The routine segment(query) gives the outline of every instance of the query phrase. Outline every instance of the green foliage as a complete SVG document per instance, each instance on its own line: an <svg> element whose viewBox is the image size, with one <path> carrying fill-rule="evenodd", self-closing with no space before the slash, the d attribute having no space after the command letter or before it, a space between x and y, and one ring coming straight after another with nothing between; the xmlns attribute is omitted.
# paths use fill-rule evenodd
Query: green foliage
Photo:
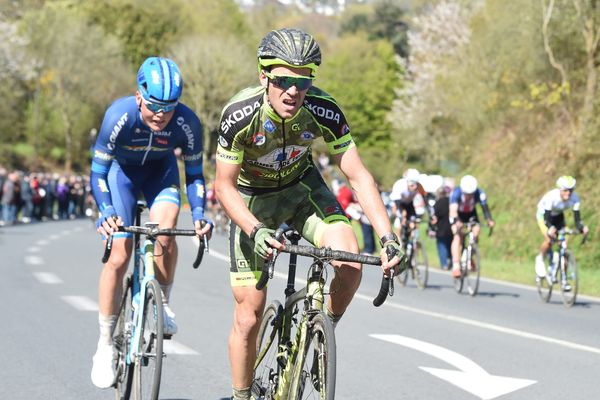
<svg viewBox="0 0 600 400"><path fill-rule="evenodd" d="M385 175L396 172L389 169L375 168L382 165L383 161L396 158L401 149L400 143L393 136L390 122L386 119L395 95L394 90L402 84L400 67L395 60L393 48L387 41L367 41L364 35L348 35L339 39L327 55L329 60L320 69L316 85L330 93L340 104L349 122L353 137L368 166L380 181L391 181L393 177Z"/></svg>

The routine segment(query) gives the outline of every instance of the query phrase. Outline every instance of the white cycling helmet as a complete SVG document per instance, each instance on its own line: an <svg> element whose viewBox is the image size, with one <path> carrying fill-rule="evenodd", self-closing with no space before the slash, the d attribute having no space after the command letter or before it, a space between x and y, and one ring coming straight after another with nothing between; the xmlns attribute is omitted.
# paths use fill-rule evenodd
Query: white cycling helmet
<svg viewBox="0 0 600 400"><path fill-rule="evenodd" d="M404 177L408 183L418 183L420 175L421 175L417 169L411 168L404 173Z"/></svg>
<svg viewBox="0 0 600 400"><path fill-rule="evenodd" d="M561 190L572 190L575 188L576 184L576 179L571 176L562 176L557 179L556 184L557 188Z"/></svg>
<svg viewBox="0 0 600 400"><path fill-rule="evenodd" d="M463 193L468 194L472 194L477 190L478 184L476 178L471 175L466 175L461 178L460 184L460 188Z"/></svg>

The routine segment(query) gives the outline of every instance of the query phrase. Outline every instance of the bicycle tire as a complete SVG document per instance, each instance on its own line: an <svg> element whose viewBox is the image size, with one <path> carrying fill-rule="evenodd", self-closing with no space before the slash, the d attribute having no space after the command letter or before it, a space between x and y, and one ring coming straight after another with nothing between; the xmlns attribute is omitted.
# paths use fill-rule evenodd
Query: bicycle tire
<svg viewBox="0 0 600 400"><path fill-rule="evenodd" d="M146 283L146 289L142 319L138 352L135 362L134 368L133 387L133 396L134 400L157 400L159 395L163 355L163 316L162 297L160 287L157 281L153 280Z"/></svg>
<svg viewBox="0 0 600 400"><path fill-rule="evenodd" d="M303 350L295 366L288 395L288 400L302 400L309 399L334 400L335 396L336 366L336 349L334 328L332 322L324 312L319 312L312 317L309 323L308 333Z"/></svg>
<svg viewBox="0 0 600 400"><path fill-rule="evenodd" d="M427 286L428 276L428 260L426 252L421 241L417 241L414 251L413 258L413 277L416 283L418 288L422 290Z"/></svg>
<svg viewBox="0 0 600 400"><path fill-rule="evenodd" d="M575 258L573 254L570 250L566 250L564 259L562 264L566 271L566 280L572 290L566 291L561 283L561 292L563 303L567 308L571 307L575 304L578 291L578 275L577 266Z"/></svg>
<svg viewBox="0 0 600 400"><path fill-rule="evenodd" d="M468 264L465 270L465 278L467 285L467 289L470 296L475 296L478 292L480 277L481 266L480 261L480 255L478 247L475 243L472 243L471 248L471 256Z"/></svg>
<svg viewBox="0 0 600 400"><path fill-rule="evenodd" d="M259 328L257 337L256 350L257 357L254 368L254 376L251 388L252 394L255 398L273 399L277 389L274 379L277 375L278 371L277 354L278 356L278 343L280 328L280 324L275 322L276 317L280 314L282 307L280 302L275 300L265 309Z"/></svg>
<svg viewBox="0 0 600 400"><path fill-rule="evenodd" d="M552 293L554 277L557 273L551 274L551 271L547 262L545 262L546 276L542 277L536 276L536 285L538 293L540 298L543 302L548 303L551 297Z"/></svg>
<svg viewBox="0 0 600 400"><path fill-rule="evenodd" d="M132 277L130 272L123 280L122 298L116 323L113 329L113 341L117 355L116 359L115 400L129 400L131 392L133 373L133 368L131 364L128 364L126 360L131 338L131 323L133 315L132 302Z"/></svg>

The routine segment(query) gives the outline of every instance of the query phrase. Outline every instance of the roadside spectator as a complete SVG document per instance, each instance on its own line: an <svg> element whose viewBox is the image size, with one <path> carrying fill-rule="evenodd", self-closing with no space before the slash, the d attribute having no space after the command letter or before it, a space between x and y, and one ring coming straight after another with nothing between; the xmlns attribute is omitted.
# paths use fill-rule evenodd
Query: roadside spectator
<svg viewBox="0 0 600 400"><path fill-rule="evenodd" d="M56 194L58 205L58 219L69 219L69 194L70 190L65 176L61 176L58 181L56 189Z"/></svg>
<svg viewBox="0 0 600 400"><path fill-rule="evenodd" d="M2 197L0 201L2 206L4 225L9 226L15 224L17 219L17 209L20 202L20 190L19 177L17 171L11 171L8 175L2 189Z"/></svg>
<svg viewBox="0 0 600 400"><path fill-rule="evenodd" d="M32 214L32 218L37 221L42 221L43 207L45 194L45 190L40 187L40 183L39 179L37 175L32 175L30 181L30 185L32 193L32 201L33 207Z"/></svg>
<svg viewBox="0 0 600 400"><path fill-rule="evenodd" d="M21 211L21 216L20 220L24 223L30 223L33 210L33 196L32 189L30 185L30 175L28 174L21 173L20 183L21 201L17 214Z"/></svg>
<svg viewBox="0 0 600 400"><path fill-rule="evenodd" d="M434 213L431 222L434 228L437 248L441 269L446 270L450 269L451 263L451 245L453 238L449 220L449 205L448 188L445 186L441 186L436 192L436 199L434 207Z"/></svg>

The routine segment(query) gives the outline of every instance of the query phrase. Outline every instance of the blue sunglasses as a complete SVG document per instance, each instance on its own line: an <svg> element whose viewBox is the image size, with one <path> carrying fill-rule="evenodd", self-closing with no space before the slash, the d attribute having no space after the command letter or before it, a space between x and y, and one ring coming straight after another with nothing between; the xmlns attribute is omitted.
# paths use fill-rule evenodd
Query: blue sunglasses
<svg viewBox="0 0 600 400"><path fill-rule="evenodd" d="M178 101L170 103L165 104L155 103L145 100L147 99L142 99L144 103L145 106L152 112L156 114L160 112L167 113L171 112L178 105Z"/></svg>
<svg viewBox="0 0 600 400"><path fill-rule="evenodd" d="M267 76L274 85L284 90L287 90L293 86L295 86L298 90L302 91L308 89L312 84L312 79L307 77L289 76L283 76L275 75L265 71L265 76Z"/></svg>

